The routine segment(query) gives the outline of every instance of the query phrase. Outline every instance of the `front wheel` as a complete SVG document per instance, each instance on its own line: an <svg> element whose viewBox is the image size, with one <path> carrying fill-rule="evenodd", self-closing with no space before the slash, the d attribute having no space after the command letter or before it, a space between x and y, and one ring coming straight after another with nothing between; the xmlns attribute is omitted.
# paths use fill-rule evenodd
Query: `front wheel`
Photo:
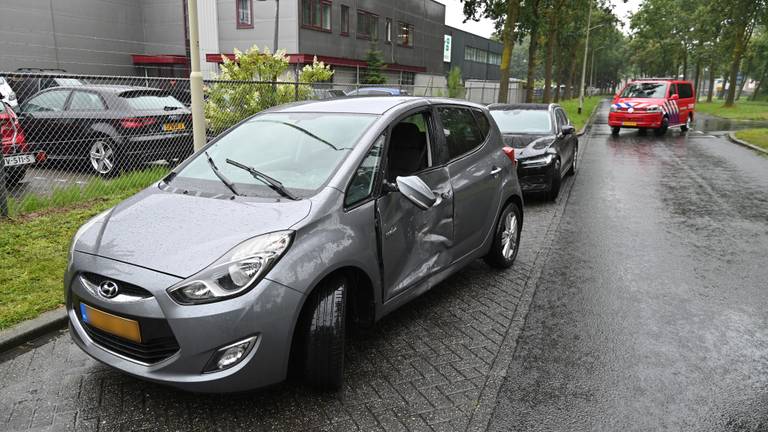
<svg viewBox="0 0 768 432"><path fill-rule="evenodd" d="M498 220L491 249L484 259L490 266L498 268L508 268L513 264L519 249L520 235L522 227L522 214L520 209L514 202L510 202L503 210Z"/></svg>
<svg viewBox="0 0 768 432"><path fill-rule="evenodd" d="M578 160L578 146L575 146L573 152L571 165L567 174L572 176L576 173L578 166L577 168Z"/></svg>
<svg viewBox="0 0 768 432"><path fill-rule="evenodd" d="M654 130L654 134L657 136L662 136L666 133L669 126L669 120L667 116L663 117L661 126L657 129Z"/></svg>
<svg viewBox="0 0 768 432"><path fill-rule="evenodd" d="M322 391L334 391L340 389L343 383L346 307L346 294L348 287L348 280L340 275L323 281L311 295L307 302L302 324L303 348L303 377L308 384Z"/></svg>

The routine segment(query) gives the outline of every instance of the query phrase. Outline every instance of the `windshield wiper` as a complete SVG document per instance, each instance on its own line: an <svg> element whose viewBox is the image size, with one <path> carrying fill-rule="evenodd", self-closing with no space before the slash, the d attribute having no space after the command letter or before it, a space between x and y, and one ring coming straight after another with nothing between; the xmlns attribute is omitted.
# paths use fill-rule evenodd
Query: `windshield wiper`
<svg viewBox="0 0 768 432"><path fill-rule="evenodd" d="M264 183L281 195L293 200L299 200L299 198L287 190L282 183L259 171L252 167L230 159L226 159L227 163L244 170L248 172L256 179Z"/></svg>
<svg viewBox="0 0 768 432"><path fill-rule="evenodd" d="M236 189L233 182L227 178L224 174L222 174L216 166L213 160L206 151L205 154L208 163L211 168L216 176L237 196L242 196Z"/></svg>
<svg viewBox="0 0 768 432"><path fill-rule="evenodd" d="M338 151L339 150L345 150L348 148L341 148L337 147L333 144L328 141L297 125L287 122L276 120L257 120L257 121L277 123L285 125L293 128L298 130L315 139L327 145L333 149Z"/></svg>

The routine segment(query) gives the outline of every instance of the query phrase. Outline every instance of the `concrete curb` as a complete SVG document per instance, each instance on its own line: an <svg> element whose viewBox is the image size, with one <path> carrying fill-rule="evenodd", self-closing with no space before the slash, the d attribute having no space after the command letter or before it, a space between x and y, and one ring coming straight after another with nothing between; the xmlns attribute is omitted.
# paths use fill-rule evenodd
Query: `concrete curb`
<svg viewBox="0 0 768 432"><path fill-rule="evenodd" d="M0 352L8 351L45 334L65 327L67 323L67 315L64 306L60 308L46 312L35 318L18 324L8 329L0 331Z"/></svg>
<svg viewBox="0 0 768 432"><path fill-rule="evenodd" d="M735 143L740 145L762 153L764 154L768 154L768 150L764 149L737 138L733 132L728 132L727 136L728 136L729 140Z"/></svg>
<svg viewBox="0 0 768 432"><path fill-rule="evenodd" d="M602 101L600 101L594 106L593 110L582 129L576 133L576 136L579 137L584 136L591 126L599 107L600 106Z"/></svg>

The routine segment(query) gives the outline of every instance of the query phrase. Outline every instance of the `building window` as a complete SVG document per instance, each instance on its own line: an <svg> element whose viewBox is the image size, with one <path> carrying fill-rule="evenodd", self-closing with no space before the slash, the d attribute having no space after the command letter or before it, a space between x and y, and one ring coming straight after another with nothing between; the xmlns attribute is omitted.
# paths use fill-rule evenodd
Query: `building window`
<svg viewBox="0 0 768 432"><path fill-rule="evenodd" d="M392 19L388 18L386 19L385 28L385 39L387 43L391 43L392 41Z"/></svg>
<svg viewBox="0 0 768 432"><path fill-rule="evenodd" d="M414 45L413 36L414 38L414 26L410 24L402 22L399 22L398 35L398 44L402 46L409 47L413 47Z"/></svg>
<svg viewBox="0 0 768 432"><path fill-rule="evenodd" d="M330 0L302 0L302 25L303 27L317 30L331 32L331 7L332 5Z"/></svg>
<svg viewBox="0 0 768 432"><path fill-rule="evenodd" d="M348 35L349 33L349 7L342 4L341 9L341 35Z"/></svg>
<svg viewBox="0 0 768 432"><path fill-rule="evenodd" d="M477 48L467 46L465 49L465 55L464 57L465 61L470 61L494 65L501 65L501 54L497 53L491 52Z"/></svg>
<svg viewBox="0 0 768 432"><path fill-rule="evenodd" d="M252 0L236 0L237 26L237 28L253 28L252 9Z"/></svg>
<svg viewBox="0 0 768 432"><path fill-rule="evenodd" d="M373 41L377 41L379 36L378 31L378 16L364 11L357 11L357 38L368 39Z"/></svg>
<svg viewBox="0 0 768 432"><path fill-rule="evenodd" d="M414 85L415 83L415 73L413 72L403 71L400 76L400 80L399 84L402 85Z"/></svg>

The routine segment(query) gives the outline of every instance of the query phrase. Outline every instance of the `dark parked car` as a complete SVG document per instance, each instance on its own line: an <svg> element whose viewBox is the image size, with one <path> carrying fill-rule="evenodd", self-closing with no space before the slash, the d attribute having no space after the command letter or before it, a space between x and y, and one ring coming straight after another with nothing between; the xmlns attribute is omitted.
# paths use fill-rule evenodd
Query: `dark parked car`
<svg viewBox="0 0 768 432"><path fill-rule="evenodd" d="M502 146L502 138L484 106L454 100L393 97L367 97L295 103L260 112L219 136L161 181L87 222L73 237L65 279L67 312L73 341L93 358L136 377L199 392L235 392L270 385L285 379L291 364L310 383L322 389L342 388L346 329L369 325L428 290L481 256L493 267L508 268L517 256L523 219L523 203L515 172L513 151Z"/></svg>
<svg viewBox="0 0 768 432"><path fill-rule="evenodd" d="M406 96L410 94L405 90L397 88L381 87L362 87L357 89L350 91L345 94L348 96Z"/></svg>
<svg viewBox="0 0 768 432"><path fill-rule="evenodd" d="M6 78L9 84L15 92L18 103L21 104L32 96L41 91L49 88L63 86L72 86L83 85L87 83L86 81L73 75L67 74L64 70L58 69L20 68L14 73L9 74Z"/></svg>
<svg viewBox="0 0 768 432"><path fill-rule="evenodd" d="M564 110L558 104L493 104L488 107L504 138L505 144L516 149L516 155L519 162L518 173L521 186L524 192L545 192L548 199L554 200L559 192L561 181L564 175L575 173L578 161L578 139L574 133L575 129L571 124Z"/></svg>
<svg viewBox="0 0 768 432"><path fill-rule="evenodd" d="M19 117L27 136L28 142L36 144L36 148L45 152L50 160L64 159L87 160L92 170L101 175L114 175L124 168L130 168L144 162L162 159L169 160L187 158L193 151L191 124L191 114L182 103L165 91L144 87L105 85L80 85L52 88L39 93L21 105Z"/></svg>

